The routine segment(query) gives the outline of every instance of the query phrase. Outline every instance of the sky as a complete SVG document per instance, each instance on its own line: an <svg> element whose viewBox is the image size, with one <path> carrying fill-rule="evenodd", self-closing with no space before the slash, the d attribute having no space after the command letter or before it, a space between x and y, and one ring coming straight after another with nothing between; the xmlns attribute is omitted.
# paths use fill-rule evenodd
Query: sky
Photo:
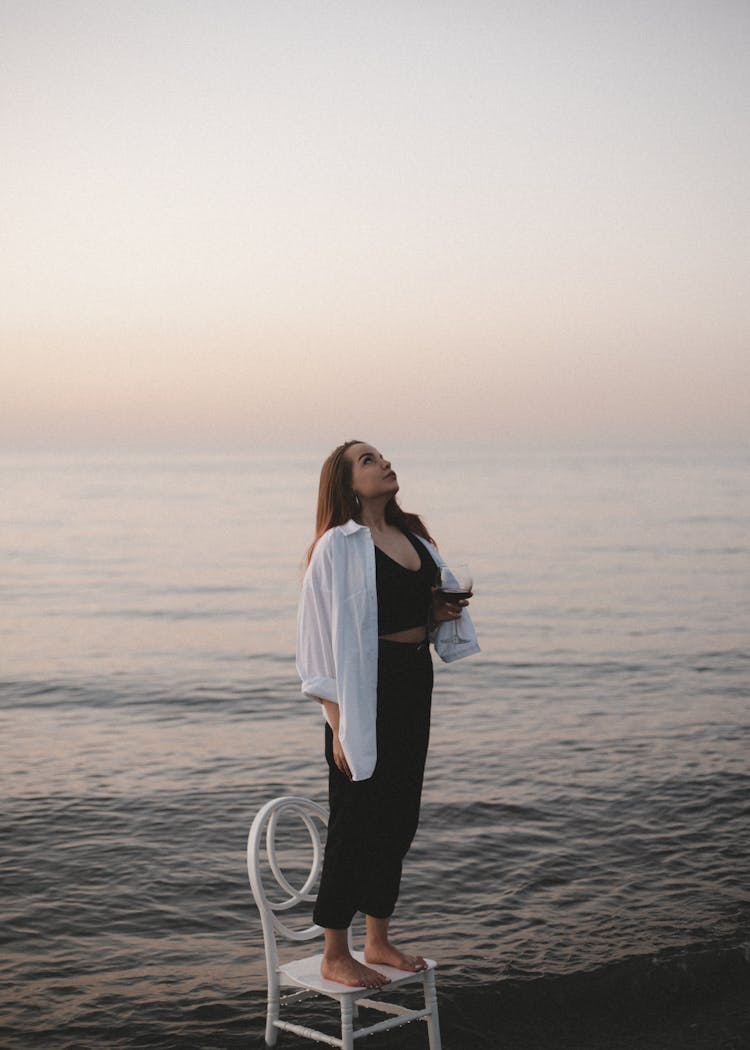
<svg viewBox="0 0 750 1050"><path fill-rule="evenodd" d="M332 447L352 435L382 445L400 443L747 439L750 420L750 62L750 4L736 0L523 0L518 2L165 0L4 0L0 8L0 129L3 144L0 285L0 442L4 448L190 447L195 448Z"/></svg>

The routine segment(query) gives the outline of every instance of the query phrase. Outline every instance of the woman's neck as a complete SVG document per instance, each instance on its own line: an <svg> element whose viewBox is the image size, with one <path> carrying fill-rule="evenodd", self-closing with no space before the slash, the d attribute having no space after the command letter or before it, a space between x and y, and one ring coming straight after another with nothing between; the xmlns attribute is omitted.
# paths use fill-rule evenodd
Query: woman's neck
<svg viewBox="0 0 750 1050"><path fill-rule="evenodd" d="M363 525L367 526L372 532L379 533L386 531L390 527L386 519L386 507L388 501L376 500L363 500L358 517L359 522Z"/></svg>

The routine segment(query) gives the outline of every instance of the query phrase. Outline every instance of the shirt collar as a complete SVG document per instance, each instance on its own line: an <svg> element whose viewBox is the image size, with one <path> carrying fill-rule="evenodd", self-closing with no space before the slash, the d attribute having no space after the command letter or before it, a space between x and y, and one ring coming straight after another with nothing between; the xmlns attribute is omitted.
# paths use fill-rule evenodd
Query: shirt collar
<svg viewBox="0 0 750 1050"><path fill-rule="evenodd" d="M348 521L339 527L341 529L342 533L348 536L359 530L368 528L366 526L361 524L350 518Z"/></svg>

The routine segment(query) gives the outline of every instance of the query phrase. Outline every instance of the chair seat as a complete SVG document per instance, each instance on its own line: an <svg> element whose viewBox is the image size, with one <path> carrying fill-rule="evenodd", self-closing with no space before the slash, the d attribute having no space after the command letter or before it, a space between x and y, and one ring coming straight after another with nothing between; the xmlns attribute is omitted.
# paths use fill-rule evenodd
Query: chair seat
<svg viewBox="0 0 750 1050"><path fill-rule="evenodd" d="M323 956L321 953L279 966L279 973L294 983L321 994L334 998L338 998L345 994L360 993L375 994L415 980L421 980L425 971L406 971L385 965L365 963L364 954L360 951L356 951L351 954L358 961L370 966L389 978L390 982L379 989L372 989L363 987L357 988L323 978L320 973L320 967ZM427 959L427 970L436 969L435 961Z"/></svg>

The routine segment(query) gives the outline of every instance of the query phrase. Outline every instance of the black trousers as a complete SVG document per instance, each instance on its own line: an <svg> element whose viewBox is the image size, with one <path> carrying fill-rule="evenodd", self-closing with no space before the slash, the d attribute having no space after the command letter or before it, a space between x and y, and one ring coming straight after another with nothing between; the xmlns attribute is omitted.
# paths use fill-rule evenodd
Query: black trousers
<svg viewBox="0 0 750 1050"><path fill-rule="evenodd" d="M377 701L377 766L371 779L352 783L333 762L333 735L329 725L325 726L325 752L329 770L329 795L330 817L319 891L312 920L323 928L346 929L358 911L380 918L391 916L398 896L403 860L417 831L425 762L428 749L433 671L429 646L379 641Z"/></svg>

